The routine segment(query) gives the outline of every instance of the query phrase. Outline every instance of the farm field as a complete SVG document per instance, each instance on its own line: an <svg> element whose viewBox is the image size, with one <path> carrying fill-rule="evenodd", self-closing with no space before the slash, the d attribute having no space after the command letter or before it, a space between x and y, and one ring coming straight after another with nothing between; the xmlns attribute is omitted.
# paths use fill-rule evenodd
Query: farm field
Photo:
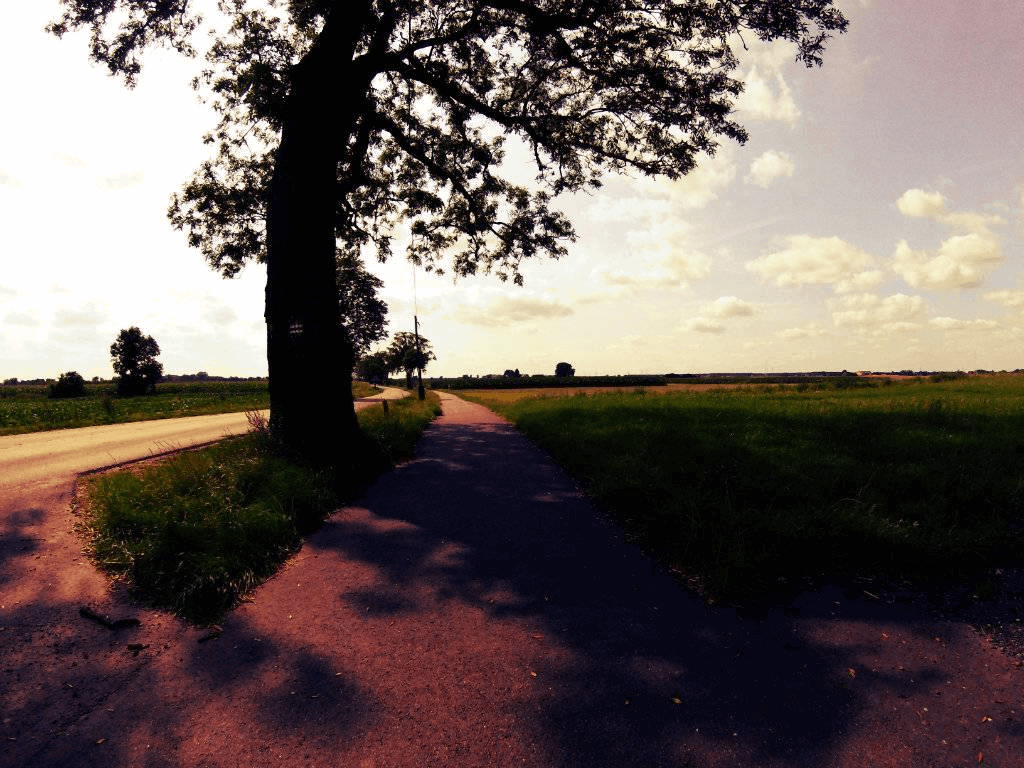
<svg viewBox="0 0 1024 768"><path fill-rule="evenodd" d="M47 385L0 385L0 435L177 417L266 409L270 406L267 379L255 380L174 381L158 384L155 395L120 397L113 393L114 385L108 382L86 384L86 397L49 399ZM367 396L379 390L356 381L354 388L355 397Z"/></svg>
<svg viewBox="0 0 1024 768"><path fill-rule="evenodd" d="M859 382L852 388L765 386L689 391L662 387L624 392L530 394L528 390L458 393L508 416L524 433L548 451L601 507L653 556L710 598L740 601L820 579L880 579L890 582L932 583L944 579L968 579L983 593L988 572L1024 560L1024 376L966 377L951 381Z"/></svg>

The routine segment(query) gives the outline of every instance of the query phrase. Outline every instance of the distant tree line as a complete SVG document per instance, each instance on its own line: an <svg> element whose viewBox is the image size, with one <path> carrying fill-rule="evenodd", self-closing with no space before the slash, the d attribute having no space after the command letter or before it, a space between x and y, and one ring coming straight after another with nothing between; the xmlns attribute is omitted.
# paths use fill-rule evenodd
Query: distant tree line
<svg viewBox="0 0 1024 768"><path fill-rule="evenodd" d="M532 375L522 374L516 378L502 375L490 375L477 377L465 376L454 378L435 377L428 379L432 389L491 389L581 387L630 387L661 386L667 384L666 377L657 375L585 376L557 376L540 374Z"/></svg>
<svg viewBox="0 0 1024 768"><path fill-rule="evenodd" d="M425 370L430 361L436 360L431 343L421 335L417 343L416 333L405 331L395 333L388 348L371 353L363 354L357 362L355 369L357 378L375 384L385 383L392 373L404 372L407 387L412 388L414 376L418 370Z"/></svg>

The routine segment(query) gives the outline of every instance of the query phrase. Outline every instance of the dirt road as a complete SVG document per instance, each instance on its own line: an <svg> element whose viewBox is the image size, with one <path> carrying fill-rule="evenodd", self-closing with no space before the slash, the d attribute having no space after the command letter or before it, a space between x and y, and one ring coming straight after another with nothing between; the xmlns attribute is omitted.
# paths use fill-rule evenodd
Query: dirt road
<svg viewBox="0 0 1024 768"><path fill-rule="evenodd" d="M75 475L95 469L164 453L181 448L207 443L247 431L249 424L245 413L218 414L48 431L0 437L0 527L12 512L39 505L54 494L66 494ZM388 388L378 395L356 401L356 410L371 406L382 399L397 399L409 395L404 389Z"/></svg>

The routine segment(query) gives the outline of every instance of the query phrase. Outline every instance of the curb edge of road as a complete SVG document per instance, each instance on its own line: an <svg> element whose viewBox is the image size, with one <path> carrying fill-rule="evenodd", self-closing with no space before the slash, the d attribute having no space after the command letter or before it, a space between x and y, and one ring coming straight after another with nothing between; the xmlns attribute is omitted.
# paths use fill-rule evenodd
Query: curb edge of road
<svg viewBox="0 0 1024 768"><path fill-rule="evenodd" d="M234 439L242 435L226 435L219 438L185 446L181 446L163 451L110 464L75 473L76 483L79 478L90 476L137 463L163 458L188 451L200 449L230 439Z"/></svg>

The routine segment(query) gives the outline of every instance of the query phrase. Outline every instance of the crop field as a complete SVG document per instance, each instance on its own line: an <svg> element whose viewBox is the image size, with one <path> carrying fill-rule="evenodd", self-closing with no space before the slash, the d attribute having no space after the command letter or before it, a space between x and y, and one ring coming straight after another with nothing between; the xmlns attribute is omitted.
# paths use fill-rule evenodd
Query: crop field
<svg viewBox="0 0 1024 768"><path fill-rule="evenodd" d="M269 395L266 379L258 380L168 382L158 384L156 394L132 397L119 397L114 392L114 385L109 382L86 384L87 396L61 399L47 398L47 385L20 385L0 387L0 435L196 415L264 409L268 407Z"/></svg>
<svg viewBox="0 0 1024 768"><path fill-rule="evenodd" d="M267 379L245 380L172 381L158 384L156 394L132 397L120 397L114 393L114 386L111 382L86 383L87 396L62 399L49 399L47 385L0 385L0 435L177 417L267 409L270 405ZM362 382L353 382L354 397L368 396L380 390Z"/></svg>
<svg viewBox="0 0 1024 768"><path fill-rule="evenodd" d="M537 396L526 391L459 393L502 413L557 460L604 512L610 514L649 553L710 598L739 601L792 585L823 579L878 579L924 583L946 578L983 580L993 568L1024 561L1024 376L1003 375L936 381L883 382L869 379L837 387L761 386L691 391L659 387L629 392Z"/></svg>

